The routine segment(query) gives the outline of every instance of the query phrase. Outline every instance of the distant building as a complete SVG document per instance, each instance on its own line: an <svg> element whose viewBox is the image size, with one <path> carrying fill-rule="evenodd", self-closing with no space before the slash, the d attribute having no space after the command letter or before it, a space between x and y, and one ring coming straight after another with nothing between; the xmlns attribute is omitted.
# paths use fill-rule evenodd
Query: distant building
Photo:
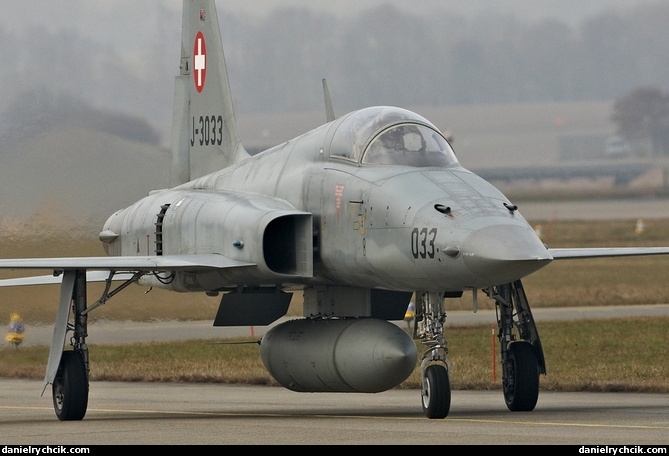
<svg viewBox="0 0 669 456"><path fill-rule="evenodd" d="M593 134L576 134L574 135L563 135L558 138L559 155L561 159L572 160L585 160L605 158L622 158L632 156L632 149L629 143L624 138L615 135Z"/></svg>
<svg viewBox="0 0 669 456"><path fill-rule="evenodd" d="M631 153L631 147L629 143L623 138L619 136L611 136L605 139L605 148L604 153L605 157L615 158L618 157L628 157Z"/></svg>

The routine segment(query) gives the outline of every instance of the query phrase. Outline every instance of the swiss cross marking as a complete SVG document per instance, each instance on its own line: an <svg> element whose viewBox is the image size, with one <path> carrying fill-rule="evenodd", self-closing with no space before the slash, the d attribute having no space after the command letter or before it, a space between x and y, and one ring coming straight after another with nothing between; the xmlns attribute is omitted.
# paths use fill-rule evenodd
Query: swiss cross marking
<svg viewBox="0 0 669 456"><path fill-rule="evenodd" d="M202 92L205 83L206 71L206 46L204 36L202 32L198 32L196 36L195 35L193 54L193 70L194 82L197 92Z"/></svg>

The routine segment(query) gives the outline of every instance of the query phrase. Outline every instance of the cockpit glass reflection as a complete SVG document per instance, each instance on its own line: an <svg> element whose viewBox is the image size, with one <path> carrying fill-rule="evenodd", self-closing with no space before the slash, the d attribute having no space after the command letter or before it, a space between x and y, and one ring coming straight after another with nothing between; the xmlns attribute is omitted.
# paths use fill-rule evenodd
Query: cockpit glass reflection
<svg viewBox="0 0 669 456"><path fill-rule="evenodd" d="M383 131L370 143L365 152L362 161L364 163L402 165L421 167L443 167L455 164L457 160L448 142L435 130L419 124L401 124L390 127Z"/></svg>
<svg viewBox="0 0 669 456"><path fill-rule="evenodd" d="M444 167L459 163L449 143L433 124L415 113L396 107L372 107L353 112L341 119L329 145L329 157L343 159L364 164L386 164L422 167Z"/></svg>

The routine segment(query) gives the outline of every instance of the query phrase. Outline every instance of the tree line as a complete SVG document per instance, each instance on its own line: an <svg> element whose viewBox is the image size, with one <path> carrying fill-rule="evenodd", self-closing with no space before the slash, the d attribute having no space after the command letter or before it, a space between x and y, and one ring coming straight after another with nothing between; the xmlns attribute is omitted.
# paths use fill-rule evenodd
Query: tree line
<svg viewBox="0 0 669 456"><path fill-rule="evenodd" d="M669 87L669 61L666 57L666 45L669 41L669 3L631 7L622 13L604 13L573 27L553 19L530 24L521 22L512 17L494 16L467 19L442 12L428 17L385 6L370 10L358 18L345 20L296 9L278 10L263 21L251 24L238 22L232 30L223 29L224 40L233 42L228 57L232 81L249 98L244 108L254 112L275 108L301 111L320 108L323 100L319 91L304 88L317 87L323 77L327 78L335 102L347 110L366 105L387 104L410 106L558 101L613 100L643 86Z"/></svg>

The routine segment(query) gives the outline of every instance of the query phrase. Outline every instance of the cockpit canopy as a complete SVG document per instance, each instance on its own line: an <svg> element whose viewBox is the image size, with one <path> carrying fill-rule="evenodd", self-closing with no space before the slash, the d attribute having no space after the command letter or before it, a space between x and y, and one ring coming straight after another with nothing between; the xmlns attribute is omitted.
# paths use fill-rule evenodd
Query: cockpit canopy
<svg viewBox="0 0 669 456"><path fill-rule="evenodd" d="M350 113L341 120L331 141L330 157L346 159L365 164L388 164L421 167L443 167L456 164L458 160L449 143L434 125L422 117L410 111L392 107L372 107Z"/></svg>

